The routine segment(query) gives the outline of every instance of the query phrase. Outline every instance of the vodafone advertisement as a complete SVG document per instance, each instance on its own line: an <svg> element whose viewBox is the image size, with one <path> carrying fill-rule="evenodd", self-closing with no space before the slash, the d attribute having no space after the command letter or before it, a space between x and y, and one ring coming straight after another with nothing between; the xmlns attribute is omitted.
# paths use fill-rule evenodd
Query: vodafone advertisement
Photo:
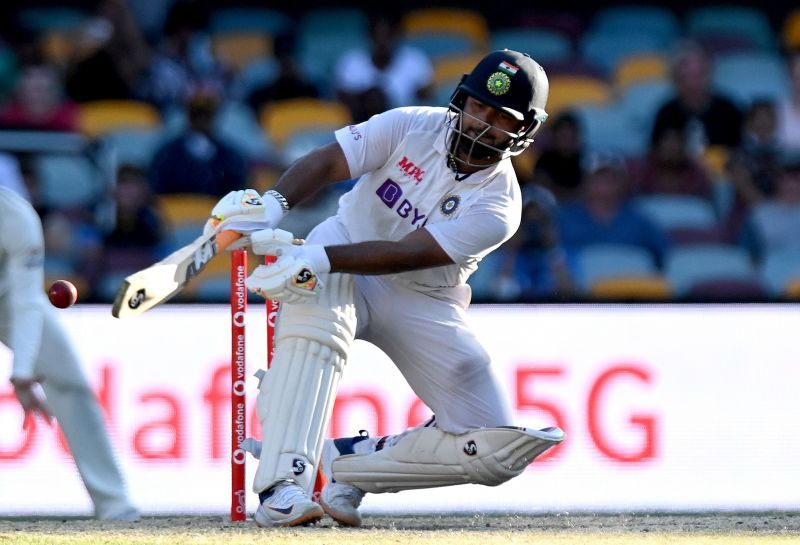
<svg viewBox="0 0 800 545"><path fill-rule="evenodd" d="M567 432L567 440L517 478L494 488L473 485L366 496L364 512L491 511L552 512L556 511L729 510L800 509L800 342L800 312L790 305L696 306L585 306L484 306L471 309L468 316L490 354L515 409L517 425L539 428L557 424ZM88 378L102 404L134 500L145 515L187 512L228 514L230 506L230 309L226 306L168 306L128 320L112 319L108 307L78 306L58 313L77 344ZM21 413L9 383L0 382L0 513L89 515L92 506L57 429L39 422L24 432ZM384 354L359 340L346 370L328 435L354 435L362 428L376 435L397 433L430 417ZM252 376L266 357L264 305L251 304L247 319L247 435L261 437L254 411L258 380ZM0 376L9 377L11 362L9 352L0 351ZM256 494L248 493L246 510L252 514L258 504ZM248 457L246 472L249 488L257 463ZM448 351L446 338L437 350Z"/></svg>

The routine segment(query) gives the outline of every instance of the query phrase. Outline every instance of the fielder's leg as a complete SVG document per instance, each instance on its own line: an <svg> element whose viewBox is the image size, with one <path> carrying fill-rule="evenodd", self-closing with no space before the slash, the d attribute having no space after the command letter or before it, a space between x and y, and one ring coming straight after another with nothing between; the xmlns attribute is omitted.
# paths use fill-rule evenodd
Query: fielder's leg
<svg viewBox="0 0 800 545"><path fill-rule="evenodd" d="M63 432L85 486L94 504L96 518L111 520L139 520L139 513L128 498L124 481L114 456L101 410L95 397L86 380L73 347L57 317L51 311L45 310L42 339L36 370L46 376L42 384L48 402Z"/></svg>
<svg viewBox="0 0 800 545"><path fill-rule="evenodd" d="M263 432L263 443L253 487L261 501L254 518L260 526L291 526L317 520L324 514L320 506L309 499L308 492L312 489L322 450L324 432L328 425L338 385L355 332L356 323L352 279L351 275L331 274L324 277L325 288L313 304L286 304L282 306L276 328L276 347L272 364L262 380L256 407Z"/></svg>

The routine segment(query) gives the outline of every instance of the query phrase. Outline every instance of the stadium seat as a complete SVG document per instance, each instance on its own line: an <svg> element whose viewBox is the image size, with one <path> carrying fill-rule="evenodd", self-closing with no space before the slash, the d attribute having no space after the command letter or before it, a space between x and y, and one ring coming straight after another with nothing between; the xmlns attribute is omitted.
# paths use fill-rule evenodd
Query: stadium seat
<svg viewBox="0 0 800 545"><path fill-rule="evenodd" d="M259 117L260 125L267 133L270 138L280 147L284 145L290 136L297 132L311 128L319 129L326 128L337 129L350 123L351 119L350 113L345 106L338 102L307 98L299 98L273 102L265 106L260 113Z"/></svg>
<svg viewBox="0 0 800 545"><path fill-rule="evenodd" d="M275 153L274 148L262 129L250 108L241 102L227 101L220 109L215 120L214 127L215 135L232 145L249 159L260 159L271 158Z"/></svg>
<svg viewBox="0 0 800 545"><path fill-rule="evenodd" d="M578 106L574 110L580 122L586 149L592 152L608 152L631 158L639 156L645 152L649 135L638 129L618 104L614 103L609 105L597 106Z"/></svg>
<svg viewBox="0 0 800 545"><path fill-rule="evenodd" d="M745 284L759 283L759 279L755 268L751 261L748 253L743 248L726 244L711 244L680 247L673 248L667 255L665 265L665 274L670 282L675 293L681 297L702 295L697 292L691 293L696 283L713 282L741 281Z"/></svg>
<svg viewBox="0 0 800 545"><path fill-rule="evenodd" d="M566 33L553 29L531 29L508 28L494 30L491 35L490 50L510 49L529 54L533 59L543 65L555 62L564 62L574 57L574 50L571 39Z"/></svg>
<svg viewBox="0 0 800 545"><path fill-rule="evenodd" d="M800 299L800 280L795 280L790 282L785 291L785 296L792 299Z"/></svg>
<svg viewBox="0 0 800 545"><path fill-rule="evenodd" d="M212 209L219 199L208 195L196 194L162 194L157 196L157 206L164 215L165 218L172 226L189 223L198 223L202 226L208 218ZM195 237L199 236L199 231Z"/></svg>
<svg viewBox="0 0 800 545"><path fill-rule="evenodd" d="M420 50L433 62L449 56L462 54L476 51L474 44L470 38L464 35L450 34L413 34L402 39L403 44Z"/></svg>
<svg viewBox="0 0 800 545"><path fill-rule="evenodd" d="M216 10L209 16L209 29L212 34L223 32L257 31L274 36L290 30L293 20L286 14L279 11L267 8L245 7L232 7Z"/></svg>
<svg viewBox="0 0 800 545"><path fill-rule="evenodd" d="M34 171L38 185L39 197L43 205L57 209L75 206L88 206L103 194L106 186L98 168L87 156L81 155L50 153L44 153L36 156L34 163Z"/></svg>
<svg viewBox="0 0 800 545"><path fill-rule="evenodd" d="M319 129L312 129L299 131L294 133L287 138L282 149L282 156L285 164L290 164L309 152L318 147L335 141L334 131L333 128Z"/></svg>
<svg viewBox="0 0 800 545"><path fill-rule="evenodd" d="M673 85L667 81L650 80L631 84L624 90L618 102L623 112L640 134L650 135L656 112L661 105L673 95Z"/></svg>
<svg viewBox="0 0 800 545"><path fill-rule="evenodd" d="M550 90L546 109L552 118L565 109L585 105L593 105L600 106L609 104L612 99L612 89L604 80L586 76L557 75L550 78Z"/></svg>
<svg viewBox="0 0 800 545"><path fill-rule="evenodd" d="M669 80L669 69L667 59L661 54L648 53L639 55L630 56L621 60L616 69L613 76L613 83L618 93L623 92L633 84L650 81L661 81L665 82Z"/></svg>
<svg viewBox="0 0 800 545"><path fill-rule="evenodd" d="M103 136L111 132L126 129L158 129L161 124L161 118L157 109L148 103L132 100L99 100L84 103L80 105L78 117L78 125L81 132L90 137L94 138Z"/></svg>
<svg viewBox="0 0 800 545"><path fill-rule="evenodd" d="M612 76L620 62L631 56L645 54L657 54L661 52L669 45L656 35L643 31L632 30L625 33L623 40L617 32L591 32L584 35L578 45L580 56L590 64L597 67L602 73L608 76Z"/></svg>
<svg viewBox="0 0 800 545"><path fill-rule="evenodd" d="M234 77L231 87L231 97L236 100L242 101L246 100L253 91L260 87L265 86L273 82L278 75L280 70L278 60L274 57L260 58L246 64Z"/></svg>
<svg viewBox="0 0 800 545"><path fill-rule="evenodd" d="M368 49L370 44L368 18L362 10L351 8L319 8L306 11L297 25L297 37L296 56L298 64L304 75L322 88L324 96L333 96L332 81L333 70L339 57L347 50L353 48Z"/></svg>
<svg viewBox="0 0 800 545"><path fill-rule="evenodd" d="M703 198L688 195L652 194L636 197L633 201L638 210L656 224L666 231L670 231L678 229L712 229L718 227L718 219L712 204Z"/></svg>
<svg viewBox="0 0 800 545"><path fill-rule="evenodd" d="M666 44L674 42L681 34L680 20L668 7L651 5L621 5L617 6L602 7L598 10L591 24L590 30L614 33L624 37L629 31L639 32L646 32L655 36Z"/></svg>
<svg viewBox="0 0 800 545"><path fill-rule="evenodd" d="M757 53L742 53L723 56L716 61L714 66L713 81L716 87L736 101L745 108L756 98L770 98L777 101L788 95L790 87L789 78L785 61L776 53Z"/></svg>
<svg viewBox="0 0 800 545"><path fill-rule="evenodd" d="M623 277L636 277L643 278L656 276L659 274L653 255L643 248L635 246L618 244L593 244L580 249L577 253L575 263L578 282L583 291L590 291L593 285L599 281Z"/></svg>
<svg viewBox="0 0 800 545"><path fill-rule="evenodd" d="M144 169L148 167L154 154L163 140L163 136L161 130L137 129L110 131L103 139L113 152L117 164L130 164Z"/></svg>
<svg viewBox="0 0 800 545"><path fill-rule="evenodd" d="M662 276L623 276L603 279L594 282L590 287L588 293L591 298L622 301L638 300L661 301L669 300L673 294L669 282Z"/></svg>
<svg viewBox="0 0 800 545"><path fill-rule="evenodd" d="M72 31L77 29L89 18L90 14L85 11L78 8L68 7L46 6L40 6L38 7L29 7L21 9L17 12L16 19L16 25L35 34L53 30L66 31Z"/></svg>
<svg viewBox="0 0 800 545"><path fill-rule="evenodd" d="M800 49L800 8L797 8L789 13L784 20L781 32L781 41L785 48L789 50L795 50Z"/></svg>
<svg viewBox="0 0 800 545"><path fill-rule="evenodd" d="M438 88L444 85L452 91L463 75L471 72L471 71L484 56L481 54L458 54L444 57L433 62L434 74L434 86Z"/></svg>
<svg viewBox="0 0 800 545"><path fill-rule="evenodd" d="M791 246L782 248L768 249L761 263L760 272L762 280L773 296L779 297L785 294L791 283L800 281L800 246Z"/></svg>
<svg viewBox="0 0 800 545"><path fill-rule="evenodd" d="M470 9L438 7L414 9L405 13L400 20L400 30L408 38L420 35L452 35L465 37L473 44L473 48L479 52L485 51L489 44L489 28L484 16L478 11Z"/></svg>
<svg viewBox="0 0 800 545"><path fill-rule="evenodd" d="M245 66L258 60L269 58L272 54L272 37L262 31L250 30L248 31L229 31L214 33L211 37L212 50L216 58L224 65L236 73L240 72Z"/></svg>
<svg viewBox="0 0 800 545"><path fill-rule="evenodd" d="M701 41L711 38L720 37L730 37L747 40L753 48L764 50L774 50L777 44L776 37L766 13L757 7L747 6L719 5L715 6L700 6L692 8L685 13L685 28L688 35Z"/></svg>

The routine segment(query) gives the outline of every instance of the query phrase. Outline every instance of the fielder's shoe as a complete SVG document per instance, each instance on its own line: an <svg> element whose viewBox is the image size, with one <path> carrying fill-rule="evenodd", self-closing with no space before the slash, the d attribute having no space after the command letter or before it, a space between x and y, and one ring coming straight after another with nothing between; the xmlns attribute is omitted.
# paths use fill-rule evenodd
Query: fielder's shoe
<svg viewBox="0 0 800 545"><path fill-rule="evenodd" d="M284 481L275 485L266 491L259 494L260 504L254 515L255 522L262 527L286 527L312 523L324 517L324 512L318 504L312 501L300 486L290 481Z"/></svg>
<svg viewBox="0 0 800 545"><path fill-rule="evenodd" d="M320 496L319 501L324 511L341 525L357 527L361 525L362 521L358 508L365 494L362 490L351 484L335 481L332 476L332 464L334 459L341 455L354 453L354 445L360 441L367 439L368 435L361 435L356 437L331 440L326 440L323 447L321 468L328 481Z"/></svg>

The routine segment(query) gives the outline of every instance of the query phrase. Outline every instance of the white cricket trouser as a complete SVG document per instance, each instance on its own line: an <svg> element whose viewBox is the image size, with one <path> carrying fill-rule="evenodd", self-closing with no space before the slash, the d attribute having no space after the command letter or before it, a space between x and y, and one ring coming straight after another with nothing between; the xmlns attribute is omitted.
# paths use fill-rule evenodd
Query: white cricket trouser
<svg viewBox="0 0 800 545"><path fill-rule="evenodd" d="M513 425L512 414L505 395L491 368L489 355L466 323L465 309L453 302L411 289L395 281L389 276L368 276L354 275L357 319L358 323L356 337L372 343L384 351L399 369L415 393L435 413L437 426L447 432L459 434L477 428ZM308 236L309 243L329 245L350 243L347 233L335 216L318 225Z"/></svg>
<svg viewBox="0 0 800 545"><path fill-rule="evenodd" d="M81 477L95 507L95 515L101 518L108 518L135 511L128 498L124 481L114 456L100 407L87 381L73 346L53 309L45 308L41 344L34 372L46 377L42 384L48 404L64 434ZM1 319L0 324L0 341L7 342L9 332L7 319Z"/></svg>

